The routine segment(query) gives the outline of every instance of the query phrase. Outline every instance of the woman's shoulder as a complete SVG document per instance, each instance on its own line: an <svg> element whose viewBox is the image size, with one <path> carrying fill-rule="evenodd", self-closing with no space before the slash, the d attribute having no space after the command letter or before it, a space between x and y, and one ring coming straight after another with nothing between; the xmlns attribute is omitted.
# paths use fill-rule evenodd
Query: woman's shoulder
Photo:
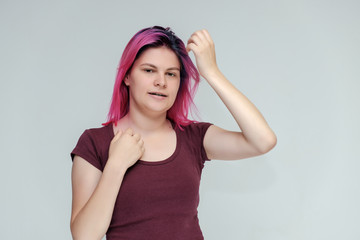
<svg viewBox="0 0 360 240"><path fill-rule="evenodd" d="M85 129L79 138L78 143L89 144L91 143L93 145L99 147L110 142L113 137L113 131L112 124L105 125L105 126L89 128Z"/></svg>
<svg viewBox="0 0 360 240"><path fill-rule="evenodd" d="M82 134L79 139L75 147L71 153L71 157L73 160L76 154L81 157L93 165L97 168L102 171L107 159L108 149L111 141L113 137L113 131L112 124L104 126L86 129Z"/></svg>
<svg viewBox="0 0 360 240"><path fill-rule="evenodd" d="M186 131L204 131L204 130L206 131L209 126L213 124L208 122L202 122L194 121L189 124L181 127Z"/></svg>
<svg viewBox="0 0 360 240"><path fill-rule="evenodd" d="M90 137L95 138L112 138L113 132L113 128L111 123L109 124L104 126L98 127L89 128L84 131L84 133L88 134Z"/></svg>
<svg viewBox="0 0 360 240"><path fill-rule="evenodd" d="M207 130L212 124L213 123L205 122L196 122L194 121L187 125L183 126L180 132L184 132L183 133L191 138L199 137L202 139L204 136Z"/></svg>

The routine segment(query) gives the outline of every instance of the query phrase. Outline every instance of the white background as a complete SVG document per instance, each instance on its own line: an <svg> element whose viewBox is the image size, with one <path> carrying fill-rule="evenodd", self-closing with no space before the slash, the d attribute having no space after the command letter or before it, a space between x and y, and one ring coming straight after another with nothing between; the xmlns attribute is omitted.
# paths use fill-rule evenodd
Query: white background
<svg viewBox="0 0 360 240"><path fill-rule="evenodd" d="M117 65L126 43L139 29L155 25L170 26L185 42L195 30L206 28L212 35L216 45L218 64L225 75L258 106L279 138L275 149L264 156L235 162L215 161L207 162L203 172L199 212L200 222L206 240L230 239L279 240L360 239L359 137L360 107L360 45L360 1L348 0L321 1L317 0L231 1L93 1L86 0L32 1L0 0L0 146L1 158L0 239L71 239L69 225L71 201L70 153L84 129L98 126L105 121L110 102ZM202 81L196 99L201 119L231 130L237 130L234 120L206 82Z"/></svg>

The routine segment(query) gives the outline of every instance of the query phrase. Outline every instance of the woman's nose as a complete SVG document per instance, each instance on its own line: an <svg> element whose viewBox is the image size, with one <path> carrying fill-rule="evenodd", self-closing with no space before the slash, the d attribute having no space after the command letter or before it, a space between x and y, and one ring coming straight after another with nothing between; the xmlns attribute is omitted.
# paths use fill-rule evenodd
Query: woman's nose
<svg viewBox="0 0 360 240"><path fill-rule="evenodd" d="M157 86L162 87L166 87L167 85L165 74L159 74L155 80L154 84Z"/></svg>

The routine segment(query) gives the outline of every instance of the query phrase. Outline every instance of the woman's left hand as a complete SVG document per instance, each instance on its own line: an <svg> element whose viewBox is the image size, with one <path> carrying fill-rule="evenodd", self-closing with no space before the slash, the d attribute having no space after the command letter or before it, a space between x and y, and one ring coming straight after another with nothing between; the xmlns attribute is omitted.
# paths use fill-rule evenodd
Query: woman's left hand
<svg viewBox="0 0 360 240"><path fill-rule="evenodd" d="M207 30L199 30L192 34L187 43L187 47L186 48L188 52L193 51L196 59L196 64L199 72L201 76L207 79L213 74L219 71L216 61L215 47L212 39L210 35Z"/></svg>

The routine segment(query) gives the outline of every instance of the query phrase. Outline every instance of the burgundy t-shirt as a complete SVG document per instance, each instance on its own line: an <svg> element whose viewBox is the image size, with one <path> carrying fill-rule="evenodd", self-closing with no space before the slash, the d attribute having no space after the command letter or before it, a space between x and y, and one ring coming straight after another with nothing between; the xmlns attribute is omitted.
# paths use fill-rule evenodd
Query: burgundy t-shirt
<svg viewBox="0 0 360 240"><path fill-rule="evenodd" d="M211 123L192 123L181 130L176 127L177 142L175 151L169 158L155 162L148 162L140 160L127 170L117 197L111 222L106 235L108 240L170 240L202 240L203 236L199 225L197 208L199 203L199 188L202 169L207 158L203 145L203 138ZM85 130L71 154L72 160L75 154L83 158L102 172L107 161L110 142L114 136L112 123L104 127Z"/></svg>

